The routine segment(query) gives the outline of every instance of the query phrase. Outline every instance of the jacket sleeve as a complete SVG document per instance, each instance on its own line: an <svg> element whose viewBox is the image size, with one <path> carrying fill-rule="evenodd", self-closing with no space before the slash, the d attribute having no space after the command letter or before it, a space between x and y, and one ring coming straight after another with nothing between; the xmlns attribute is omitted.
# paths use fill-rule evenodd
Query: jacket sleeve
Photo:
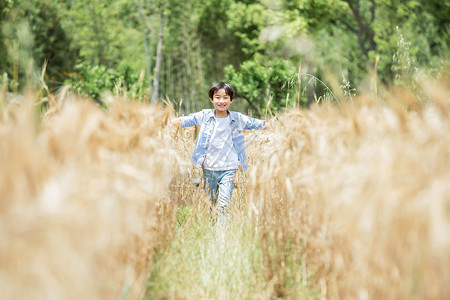
<svg viewBox="0 0 450 300"><path fill-rule="evenodd" d="M239 118L241 123L242 128L246 130L259 129L263 129L265 122L264 120L252 118L242 114L239 114Z"/></svg>
<svg viewBox="0 0 450 300"><path fill-rule="evenodd" d="M179 117L179 118L182 122L182 128L194 126L200 126L202 123L204 115L204 112L202 111L194 113L193 113L186 116Z"/></svg>

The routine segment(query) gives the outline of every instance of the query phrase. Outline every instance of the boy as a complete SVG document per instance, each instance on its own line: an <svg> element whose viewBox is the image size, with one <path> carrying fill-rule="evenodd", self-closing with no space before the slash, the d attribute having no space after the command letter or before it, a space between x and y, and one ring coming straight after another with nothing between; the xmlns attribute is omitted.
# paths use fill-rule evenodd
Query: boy
<svg viewBox="0 0 450 300"><path fill-rule="evenodd" d="M234 184L234 178L240 162L245 172L247 168L244 134L243 130L258 129L262 129L267 126L266 122L262 120L251 118L240 113L227 110L235 97L235 93L230 84L223 82L218 82L209 88L209 97L214 106L214 109L206 109L196 113L174 119L171 124L178 125L182 125L183 128L193 126L200 126L200 130L197 138L194 152L192 156L192 161L195 167L203 169L204 185L205 189L207 184L210 193L212 205L215 206L218 200L218 207L223 215L230 201Z"/></svg>

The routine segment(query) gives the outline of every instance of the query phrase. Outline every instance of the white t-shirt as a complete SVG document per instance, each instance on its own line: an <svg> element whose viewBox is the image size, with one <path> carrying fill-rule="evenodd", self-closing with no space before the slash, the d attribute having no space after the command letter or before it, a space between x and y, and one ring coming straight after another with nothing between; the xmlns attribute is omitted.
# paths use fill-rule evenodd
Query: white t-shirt
<svg viewBox="0 0 450 300"><path fill-rule="evenodd" d="M224 170L237 169L239 165L238 156L233 144L230 124L231 120L229 115L225 118L215 118L216 123L213 131L211 136L209 146L206 154L206 158L204 164L204 168L210 170L222 171Z"/></svg>

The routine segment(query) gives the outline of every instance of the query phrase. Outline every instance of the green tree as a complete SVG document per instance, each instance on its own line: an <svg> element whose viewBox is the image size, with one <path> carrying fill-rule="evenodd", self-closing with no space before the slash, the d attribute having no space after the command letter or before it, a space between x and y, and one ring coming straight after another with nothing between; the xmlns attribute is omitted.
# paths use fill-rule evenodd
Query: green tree
<svg viewBox="0 0 450 300"><path fill-rule="evenodd" d="M449 33L448 19L449 6L445 1L431 0L222 0L160 0L156 1L102 0L2 0L0 4L1 43L0 54L0 71L7 72L16 87L18 79L30 78L30 70L38 74L44 60L48 61L47 80L54 78L54 86L60 86L66 74L75 71L67 81L97 99L101 93L98 89L114 89L119 81L121 89L140 94L155 91L160 99L166 97L184 103L180 109L188 113L208 105L206 90L214 82L229 78L247 100L246 105L256 113L264 113L270 99L269 110L274 111L284 106L288 91L291 100L300 90L300 102L305 102L304 93L306 87L309 102L327 92L325 74L333 74L349 91L366 86L368 70L374 69L378 57L378 77L386 83L412 84L421 72L432 72L443 68L443 60L448 59ZM163 44L157 52L161 20L161 11L164 15ZM302 87L297 87L296 73L300 63L302 68ZM312 78L314 82L325 81L315 86L304 84ZM108 74L108 81L101 75L102 71ZM30 68L30 59L35 62L35 67ZM157 88L151 87L157 78Z"/></svg>
<svg viewBox="0 0 450 300"><path fill-rule="evenodd" d="M1 1L0 4L0 28L2 28L2 30L0 30L0 57L5 58L0 60L0 70L1 74L0 75L3 75L3 73L8 73L8 69L10 68L10 64L6 58L8 57L6 46L4 43L5 39L5 33L4 31L5 25L7 21L7 17L12 9L14 4L14 0L9 0L11 1Z"/></svg>
<svg viewBox="0 0 450 300"><path fill-rule="evenodd" d="M139 13L138 4L123 0L115 0L111 1L101 0L78 0L73 2L67 12L67 18L64 24L64 28L69 31L74 33L74 41L80 48L80 55L82 60L94 65L99 64L113 69L123 64L127 64L138 73L142 68L144 60L144 48L139 19Z"/></svg>
<svg viewBox="0 0 450 300"><path fill-rule="evenodd" d="M340 0L336 1L328 0L288 0L284 2L286 8L295 9L308 21L308 30L315 39L319 55L317 59L335 71L341 71L348 74L351 81L358 83L367 75L367 66L375 67L376 57L380 57L378 68L380 78L386 82L393 81L394 75L392 67L394 54L398 49L398 40L397 27L404 33L404 37L411 42L410 54L416 58L419 64L432 61L433 56L447 52L448 46L448 28L443 24L444 16L436 12L437 8L445 11L445 5L440 5L433 2L413 0ZM346 46L341 45L342 40L346 41ZM340 60L344 64L337 65ZM343 56L339 60L336 56Z"/></svg>
<svg viewBox="0 0 450 300"><path fill-rule="evenodd" d="M269 110L275 112L279 111L287 105L288 93L293 99L295 94L294 86L292 79L296 77L295 68L289 61L281 59L276 59L266 62L262 56L257 56L255 60L247 60L240 65L239 70L230 65L225 68L225 79L236 89L237 97L245 100L248 105L247 108L251 110L255 115L260 116L264 114ZM297 100L291 100L293 105Z"/></svg>
<svg viewBox="0 0 450 300"><path fill-rule="evenodd" d="M25 73L30 72L34 72L38 73L40 68L47 62L46 75L50 88L59 86L62 84L65 74L72 70L78 57L78 50L74 45L71 36L66 32L62 26L62 16L58 4L47 0L33 0L29 1L6 1L7 6L2 8L1 20L3 40L4 47L0 47L4 59L0 65L2 72L6 72L12 77L17 77L13 73L16 65L22 66L19 68L21 83L25 78ZM28 31L29 35L23 36Z"/></svg>
<svg viewBox="0 0 450 300"><path fill-rule="evenodd" d="M34 55L37 66L42 66L46 60L47 64L47 76L50 81L50 85L61 86L68 73L72 71L79 56L79 48L73 45L72 37L62 28L61 20L62 16L59 14L58 7L50 1L44 1L40 0L36 10L28 8L26 11L27 15L30 19L30 23L34 37Z"/></svg>
<svg viewBox="0 0 450 300"><path fill-rule="evenodd" d="M210 82L206 83L206 73L205 60L203 49L206 48L202 45L197 25L198 19L196 1L167 0L165 7L165 14L166 24L164 31L163 64L162 62L161 73L160 95L174 100L183 105L178 109L189 112L208 105L207 89Z"/></svg>
<svg viewBox="0 0 450 300"><path fill-rule="evenodd" d="M82 96L91 97L99 103L105 105L101 100L102 92L109 91L119 94L123 94L125 93L129 94L130 98L137 99L141 83L139 82L139 78L128 68L117 71L114 69L109 69L105 66L101 65L95 65L93 66L87 63L83 63L76 66L76 72L70 73L66 83L71 85L73 90L80 94Z"/></svg>
<svg viewBox="0 0 450 300"><path fill-rule="evenodd" d="M214 81L220 80L223 75L223 68L228 64L236 65L240 61L239 56L234 53L233 46L236 42L234 37L227 28L228 21L229 16L227 12L230 6L234 1L230 0L211 0L205 1L197 0L193 2L197 12L194 20L198 31L200 42L202 46L201 50L207 66L205 77L210 78Z"/></svg>

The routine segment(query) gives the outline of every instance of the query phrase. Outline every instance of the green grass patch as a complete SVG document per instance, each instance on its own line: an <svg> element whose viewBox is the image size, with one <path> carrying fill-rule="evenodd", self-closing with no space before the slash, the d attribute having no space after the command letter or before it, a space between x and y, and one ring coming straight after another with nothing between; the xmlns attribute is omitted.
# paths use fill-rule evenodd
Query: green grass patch
<svg viewBox="0 0 450 300"><path fill-rule="evenodd" d="M291 299L299 297L311 299L318 298L316 293L311 292L309 285L305 285L305 280L302 276L302 266L300 261L286 259L289 263L277 267L286 268L283 278L268 278L264 265L261 238L256 225L246 214L245 209L236 203L243 203L237 199L242 194L237 191L233 196L233 203L228 221L224 224L210 213L208 201L200 202L196 204L178 206L176 231L172 243L166 250L156 255L147 283L147 291L145 299L270 299L278 298ZM281 285L285 294L280 295L277 291Z"/></svg>
<svg viewBox="0 0 450 300"><path fill-rule="evenodd" d="M215 222L209 213L209 208L205 206L203 210L193 214L193 208L183 206L179 208L178 225L174 239L168 250L157 257L153 265L151 276L148 281L146 299L179 298L196 299L253 298L264 291L262 276L262 259L261 252L258 248L258 237L255 231L245 219L235 215L231 216L227 226L223 226L220 222Z"/></svg>

